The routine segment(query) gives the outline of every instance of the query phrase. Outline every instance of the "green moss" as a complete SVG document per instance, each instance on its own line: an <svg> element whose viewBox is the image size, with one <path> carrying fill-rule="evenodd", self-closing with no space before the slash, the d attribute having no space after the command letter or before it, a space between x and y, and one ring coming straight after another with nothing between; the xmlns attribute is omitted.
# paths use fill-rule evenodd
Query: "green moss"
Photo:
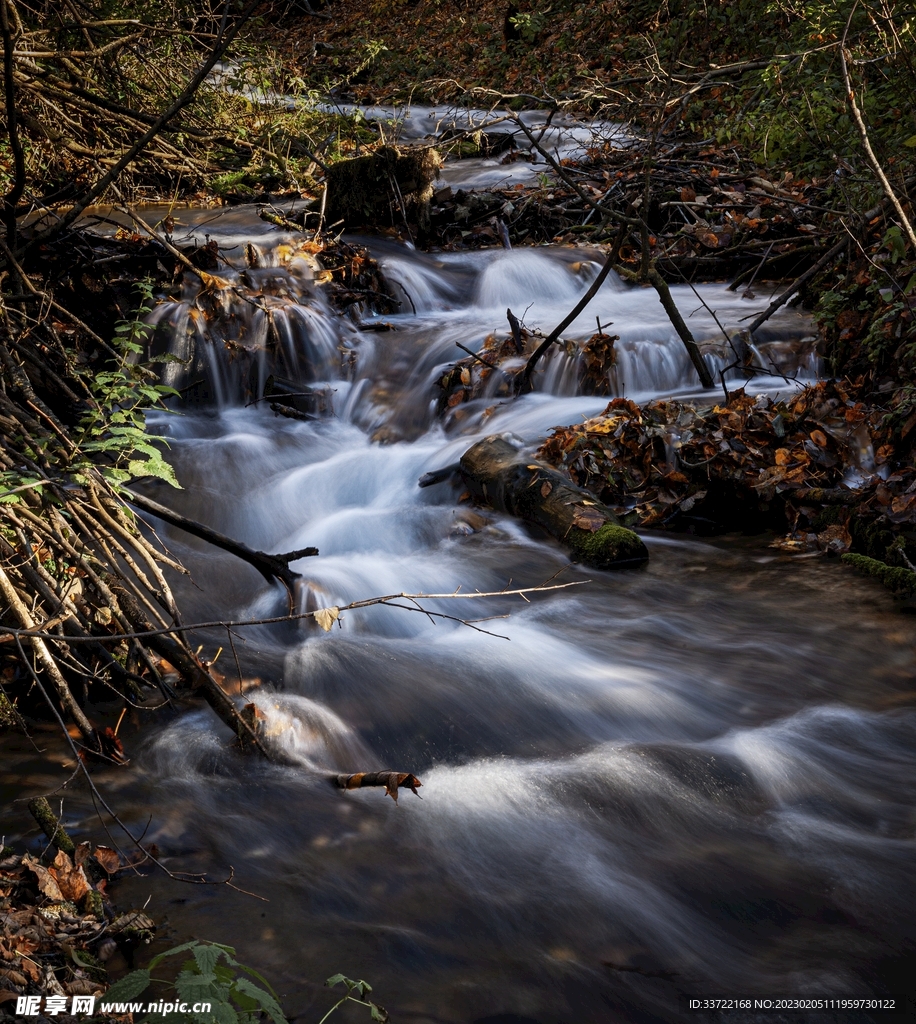
<svg viewBox="0 0 916 1024"><path fill-rule="evenodd" d="M829 526L838 524L843 521L843 510L842 506L832 505L825 505L815 517L812 524L815 532L820 532L828 528Z"/></svg>
<svg viewBox="0 0 916 1024"><path fill-rule="evenodd" d="M616 524L606 523L595 532L573 527L566 539L580 561L598 568L606 568L618 565L648 560L648 552L642 540L632 531Z"/></svg>
<svg viewBox="0 0 916 1024"><path fill-rule="evenodd" d="M8 698L5 693L0 692L0 728L15 728L20 726L21 720L19 715L14 705Z"/></svg>
<svg viewBox="0 0 916 1024"><path fill-rule="evenodd" d="M886 587L898 596L909 596L916 593L916 572L902 567L893 567L877 560L863 555L852 553L845 553L841 559L860 572L878 580Z"/></svg>
<svg viewBox="0 0 916 1024"><path fill-rule="evenodd" d="M90 889L84 896L82 900L82 909L84 913L93 915L100 920L104 920L104 904L102 894L95 889Z"/></svg>

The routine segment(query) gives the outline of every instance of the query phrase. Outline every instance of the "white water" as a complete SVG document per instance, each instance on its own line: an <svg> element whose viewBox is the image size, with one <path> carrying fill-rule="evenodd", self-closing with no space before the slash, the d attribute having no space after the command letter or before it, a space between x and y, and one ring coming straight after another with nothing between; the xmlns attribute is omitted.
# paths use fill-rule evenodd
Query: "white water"
<svg viewBox="0 0 916 1024"><path fill-rule="evenodd" d="M912 941L916 715L901 694L913 669L913 627L888 615L886 599L834 563L785 560L758 546L649 535L649 567L610 575L568 565L563 547L506 517L463 505L453 484L417 489L421 473L451 463L483 433L504 432L531 446L551 427L600 411L608 399L576 397L570 359L554 358L540 379L541 392L487 411L482 401L442 427L432 415L434 377L492 330L504 330L507 305L530 326L550 330L588 285L597 268L589 251L548 249L428 255L378 243L375 252L405 302L384 334L337 326L302 274L284 289L259 282L290 326L288 350L305 380L326 379L337 343L357 354L355 379L334 381L336 418L301 423L232 402L232 382L219 370L221 409L154 419L155 430L168 433L183 492L157 491L158 499L254 547L279 552L315 544L321 555L296 564L318 606L398 592L485 591L540 582L556 574L586 585L531 600L445 601L435 607L453 616L482 618L491 635L406 610L378 607L344 614L342 629L251 627L235 641L244 672L265 682L254 697L294 766L280 768L239 757L209 711L188 713L150 735L130 774L112 779L123 814L149 827L174 869L225 871L272 902L140 879L123 886L180 928L234 945L274 979L292 1014L310 1017L328 1001L312 985L337 970L369 980L400 1020L474 1022L502 1013L539 1023L678 1020L677 993L859 994L893 986L879 968ZM654 295L611 280L567 334L572 341L593 333L596 316L621 337L615 390L633 396L696 390L687 360ZM284 597L243 563L167 528L159 531L195 574L181 596L189 619L282 614ZM326 775L386 767L418 773L423 801L404 790L397 807L380 790L334 791ZM813 372L809 355L784 351L806 333L802 317L789 311L771 323L769 350L794 372ZM716 285L698 291L729 331L759 308ZM715 338L719 329L692 291L674 292L697 337ZM228 645L225 630L199 636L207 656ZM195 298L161 313L179 326ZM224 649L219 665L233 679L232 655ZM371 441L384 428L398 444Z"/></svg>

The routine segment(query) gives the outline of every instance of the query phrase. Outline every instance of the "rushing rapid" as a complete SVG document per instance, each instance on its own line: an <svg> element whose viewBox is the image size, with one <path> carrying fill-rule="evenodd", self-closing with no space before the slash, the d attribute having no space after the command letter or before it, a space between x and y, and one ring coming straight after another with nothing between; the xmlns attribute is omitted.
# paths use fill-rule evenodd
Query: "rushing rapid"
<svg viewBox="0 0 916 1024"><path fill-rule="evenodd" d="M334 415L303 423L242 402L240 384L224 370L225 338L194 316L195 296L159 308L156 315L177 355L197 337L198 371L214 375L216 407L154 418L154 431L167 434L182 492L156 491L159 499L255 548L281 552L316 545L321 555L298 562L303 606L332 606L382 594L496 591L557 578L578 585L539 596L440 601L434 608L454 618L431 620L415 608L372 607L342 614L340 628L254 626L238 630L233 641L246 691L290 763L283 767L241 758L212 714L194 710L133 740L134 766L105 780L125 820L145 824L174 870L234 871L239 885L271 901L146 877L121 882L118 899L146 900L179 931L233 944L273 980L291 1016L310 1020L325 1001L319 982L336 971L369 980L397 1021L592 1023L675 1019L682 993L869 993L894 988L894 966L912 940L916 713L912 707L913 629L872 586L824 559L789 559L755 542L648 535L649 566L611 574L571 566L562 547L511 518L469 506L449 480L420 491L420 474L450 464L481 435L500 432L532 447L552 426L597 413L608 400L575 394L575 345L603 324L620 337L610 392L637 398L697 390L689 362L654 293L610 280L566 335L572 346L551 357L532 396L474 402L444 423L436 418L433 382L441 371L505 324L507 306L531 328L548 330L567 313L598 272L593 251L558 248L425 255L392 243L370 243L401 306L384 318L360 307L343 323L322 302L307 264L271 267L269 238L261 234L261 271L226 270L231 287L268 298L292 376L331 387ZM282 614L286 597L243 562L159 524L159 533L194 573L179 594L188 620ZM685 317L717 371L733 361L716 322L733 332L759 306L718 286L672 289ZM789 310L769 323L759 354L794 379L818 372L803 316ZM379 790L335 791L327 775L385 768L415 772L424 786L395 804ZM225 629L198 638L232 682L238 674ZM206 224L210 235L251 239L243 210ZM268 320L249 305L241 343ZM748 389L796 386L780 378L760 377Z"/></svg>

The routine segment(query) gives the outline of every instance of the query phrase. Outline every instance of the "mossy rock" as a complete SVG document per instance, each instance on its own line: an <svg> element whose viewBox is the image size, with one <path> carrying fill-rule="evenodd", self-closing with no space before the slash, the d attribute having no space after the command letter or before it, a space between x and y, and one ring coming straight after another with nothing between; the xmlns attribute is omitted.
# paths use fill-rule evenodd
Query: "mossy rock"
<svg viewBox="0 0 916 1024"><path fill-rule="evenodd" d="M643 562L649 557L644 543L635 532L623 526L607 523L594 532L576 528L570 531L566 539L579 561L597 568L619 567L631 563L635 564Z"/></svg>

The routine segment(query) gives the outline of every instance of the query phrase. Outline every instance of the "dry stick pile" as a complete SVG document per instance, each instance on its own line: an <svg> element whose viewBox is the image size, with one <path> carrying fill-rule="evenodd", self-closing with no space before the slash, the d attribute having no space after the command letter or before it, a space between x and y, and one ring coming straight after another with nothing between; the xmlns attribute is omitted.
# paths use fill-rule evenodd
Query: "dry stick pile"
<svg viewBox="0 0 916 1024"><path fill-rule="evenodd" d="M158 689L167 701L174 696L158 668L163 657L178 671L187 686L208 700L223 720L243 736L249 731L229 700L181 635L105 643L105 636L167 627L179 621L176 605L162 568L183 569L143 536L124 499L101 473L88 467L75 437L77 416L96 402L79 369L76 357L100 342L76 318L49 307L51 299L43 292L3 303L4 335L0 343L3 371L0 404L0 469L6 482L0 495L0 588L5 626L56 634L61 642L7 632L0 637L4 696L11 707L34 686L51 708L57 703L79 730L84 753L117 761L124 757L115 736L95 728L74 696L99 683L135 702L148 700L150 690ZM98 642L67 644L66 638L93 638Z"/></svg>
<svg viewBox="0 0 916 1024"><path fill-rule="evenodd" d="M138 5L135 18L129 8L113 19L107 6L98 2L21 4L20 0L4 0L4 33L8 58L8 86L16 92L20 127L29 140L24 159L31 180L16 201L24 200L26 209L40 209L78 198L103 173L119 167L125 154L152 128L157 130L131 163L130 173L168 186L179 180L199 182L212 167L206 155L209 147L245 146L245 141L231 139L201 116L189 112L180 122L161 123L160 103L182 93L186 81L209 51L219 57L247 15L224 21L207 7L176 6L169 21L157 21L153 12ZM183 145L181 135L192 138L194 147Z"/></svg>

